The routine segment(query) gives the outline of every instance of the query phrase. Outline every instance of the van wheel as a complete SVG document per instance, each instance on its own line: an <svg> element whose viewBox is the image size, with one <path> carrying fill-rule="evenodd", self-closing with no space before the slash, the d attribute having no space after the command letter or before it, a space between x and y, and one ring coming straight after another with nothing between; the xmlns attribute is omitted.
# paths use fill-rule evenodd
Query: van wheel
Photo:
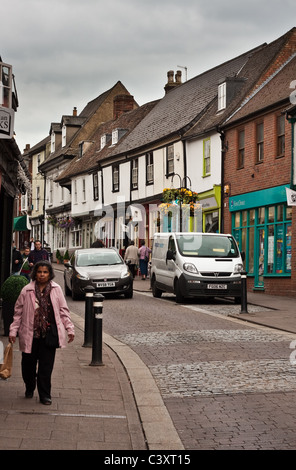
<svg viewBox="0 0 296 470"><path fill-rule="evenodd" d="M180 286L180 282L179 284L178 280L175 280L174 286L174 290L176 297L176 302L178 303L182 303L184 301L184 297L181 291Z"/></svg>
<svg viewBox="0 0 296 470"><path fill-rule="evenodd" d="M156 287L156 280L154 275L151 281L151 286L153 297L160 298L162 294L162 291Z"/></svg>

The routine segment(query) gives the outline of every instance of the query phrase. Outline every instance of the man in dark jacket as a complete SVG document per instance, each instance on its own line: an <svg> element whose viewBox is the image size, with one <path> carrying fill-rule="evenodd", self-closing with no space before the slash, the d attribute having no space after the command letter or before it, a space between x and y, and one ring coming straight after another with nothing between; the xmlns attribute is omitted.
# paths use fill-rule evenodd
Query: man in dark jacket
<svg viewBox="0 0 296 470"><path fill-rule="evenodd" d="M31 251L28 257L28 261L30 266L32 267L39 261L48 260L49 262L49 256L48 251L42 248L40 240L36 240L34 244L35 248L35 249Z"/></svg>
<svg viewBox="0 0 296 470"><path fill-rule="evenodd" d="M12 270L11 268L12 274L18 273L19 272L21 268L23 263L23 259L21 254L20 252L13 244L12 257Z"/></svg>

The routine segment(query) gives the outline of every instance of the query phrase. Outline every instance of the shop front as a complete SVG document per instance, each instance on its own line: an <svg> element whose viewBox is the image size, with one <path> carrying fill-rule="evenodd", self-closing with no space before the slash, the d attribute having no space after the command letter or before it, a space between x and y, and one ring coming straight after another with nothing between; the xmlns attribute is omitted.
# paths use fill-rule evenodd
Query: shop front
<svg viewBox="0 0 296 470"><path fill-rule="evenodd" d="M292 238L292 208L287 206L286 193L286 185L275 187L231 197L229 201L229 208L232 219L232 232L239 246L241 251L245 252L245 268L252 283L253 290L264 290L269 293L280 294L279 290L283 289L281 293L289 292L291 280Z"/></svg>

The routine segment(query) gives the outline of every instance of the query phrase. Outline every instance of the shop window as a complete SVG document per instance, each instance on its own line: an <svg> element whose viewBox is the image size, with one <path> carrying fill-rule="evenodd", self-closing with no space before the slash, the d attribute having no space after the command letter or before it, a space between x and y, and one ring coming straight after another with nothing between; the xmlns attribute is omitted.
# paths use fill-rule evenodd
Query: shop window
<svg viewBox="0 0 296 470"><path fill-rule="evenodd" d="M233 234L239 246L241 251L245 251L246 255L245 268L249 275L255 275L256 271L261 276L287 276L291 274L291 255L292 237L291 214L291 208L281 204L277 205L237 212L233 213Z"/></svg>

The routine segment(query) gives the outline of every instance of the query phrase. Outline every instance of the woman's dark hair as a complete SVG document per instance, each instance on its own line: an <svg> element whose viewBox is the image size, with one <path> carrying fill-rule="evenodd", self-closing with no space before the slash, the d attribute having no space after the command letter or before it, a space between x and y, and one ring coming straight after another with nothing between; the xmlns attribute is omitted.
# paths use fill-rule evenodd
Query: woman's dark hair
<svg viewBox="0 0 296 470"><path fill-rule="evenodd" d="M145 240L141 240L141 246L145 245Z"/></svg>
<svg viewBox="0 0 296 470"><path fill-rule="evenodd" d="M31 275L31 278L34 282L36 279L36 274L39 267L44 267L44 266L48 268L50 276L49 275L49 280L52 280L55 276L55 274L52 266L50 262L45 260L41 260L43 261L38 261L33 267Z"/></svg>

